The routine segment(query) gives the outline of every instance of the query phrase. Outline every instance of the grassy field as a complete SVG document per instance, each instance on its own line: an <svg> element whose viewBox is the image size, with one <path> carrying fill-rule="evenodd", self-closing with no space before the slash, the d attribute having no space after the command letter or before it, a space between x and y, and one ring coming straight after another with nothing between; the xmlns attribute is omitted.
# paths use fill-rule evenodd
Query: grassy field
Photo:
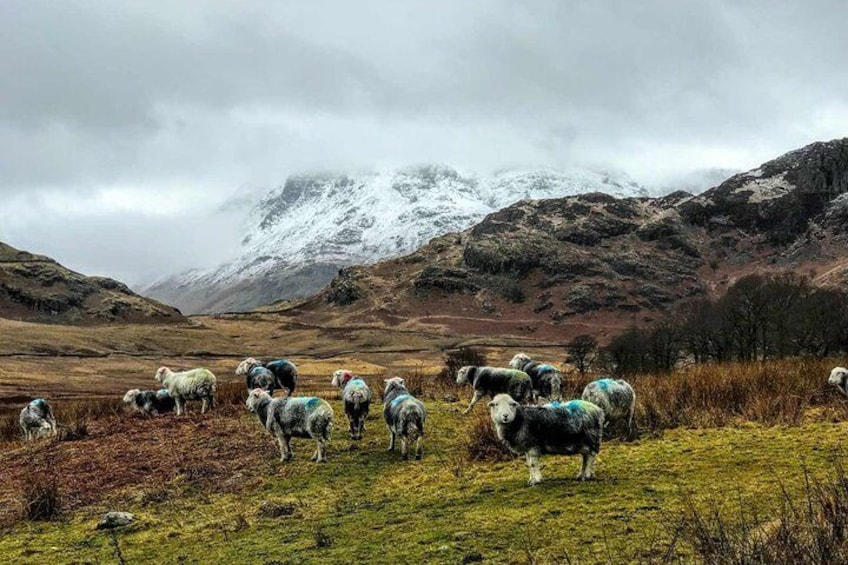
<svg viewBox="0 0 848 565"><path fill-rule="evenodd" d="M133 511L139 520L117 535L124 563L476 563L704 563L703 544L722 539L724 528L746 531L809 502L810 484L831 484L846 452L848 404L825 384L828 370L837 360L697 366L673 375L645 375L632 378L639 398L634 441L607 440L601 451L596 482L576 482L579 458L543 458L543 484L529 488L523 460L510 457L493 442L485 406L479 404L471 416L460 414L471 392L433 381L445 349L474 342L493 364L505 364L514 352L524 348L554 361L561 352L554 344L507 338L496 340L407 332L392 335L387 329L294 327L270 320L204 319L202 324L174 330L174 336L162 336L157 328L96 328L87 339L83 329L0 325L5 342L0 363L0 404L17 409L24 398L41 393L56 401L62 437L26 445L15 438L14 417L0 416L0 563L119 563L112 539L93 528L105 510ZM263 356L279 350L291 351L302 372L301 392L318 393L332 401L338 420L327 465L309 463L312 444L295 439L295 461L281 464L274 442L242 406L243 383L230 374L244 351ZM379 401L373 409L364 442L349 442L338 393L328 388L329 373L342 365L359 372L378 390L384 374L402 374L426 402L429 413L423 461L401 461L398 453L389 454ZM152 372L162 363L182 367L206 364L221 376L220 405L212 414L146 419L124 412L115 398L127 387L152 384ZM49 522L23 519L27 489L54 485L61 512ZM590 376L568 378L566 396L576 396ZM709 558L708 563L782 562ZM703 519L706 525L698 535L692 525ZM843 528L826 535L843 540ZM810 563L840 562L810 559Z"/></svg>

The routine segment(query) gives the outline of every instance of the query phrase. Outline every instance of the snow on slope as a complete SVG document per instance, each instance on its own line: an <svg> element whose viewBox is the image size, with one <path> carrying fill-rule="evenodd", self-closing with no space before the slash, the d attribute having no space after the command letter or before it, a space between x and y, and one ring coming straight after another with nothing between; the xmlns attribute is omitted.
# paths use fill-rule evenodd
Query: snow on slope
<svg viewBox="0 0 848 565"><path fill-rule="evenodd" d="M463 176L453 169L442 166L420 166L391 171L356 174L313 174L291 176L284 185L271 191L253 208L248 219L239 257L214 269L188 272L159 281L144 289L145 293L176 305L188 313L252 308L279 299L312 294L330 281L339 267L355 264L367 264L412 252L435 236L466 229L490 213L523 199L549 198L596 191L622 197L648 195L645 189L622 175L613 175L581 169L561 170L509 170L487 177Z"/></svg>

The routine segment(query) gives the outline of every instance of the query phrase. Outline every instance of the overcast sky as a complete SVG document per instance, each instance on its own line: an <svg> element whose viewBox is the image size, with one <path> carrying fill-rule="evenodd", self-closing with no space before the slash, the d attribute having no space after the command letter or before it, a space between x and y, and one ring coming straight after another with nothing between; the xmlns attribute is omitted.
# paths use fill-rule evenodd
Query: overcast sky
<svg viewBox="0 0 848 565"><path fill-rule="evenodd" d="M273 187L294 171L318 168L379 167L437 161L480 173L507 166L580 164L620 169L646 184L661 184L693 170L712 167L746 169L805 143L848 135L848 13L843 2L534 1L232 2L74 1L2 0L0 10L0 241L53 256L83 273L111 275L133 283L194 265L208 265L235 251L239 228L225 212L210 217L236 190Z"/></svg>

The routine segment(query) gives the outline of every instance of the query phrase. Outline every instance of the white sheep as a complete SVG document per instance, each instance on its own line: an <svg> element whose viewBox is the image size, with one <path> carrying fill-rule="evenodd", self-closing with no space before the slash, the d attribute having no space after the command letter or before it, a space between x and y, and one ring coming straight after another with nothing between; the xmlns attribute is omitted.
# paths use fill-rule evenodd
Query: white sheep
<svg viewBox="0 0 848 565"><path fill-rule="evenodd" d="M23 408L20 414L19 423L27 441L44 436L56 436L56 422L50 404L45 400L41 398L36 398Z"/></svg>
<svg viewBox="0 0 848 565"><path fill-rule="evenodd" d="M605 378L588 383L582 393L581 398L598 406L604 411L606 423L627 423L628 436L632 435L632 427L635 410L636 395L634 390L629 383L621 379Z"/></svg>
<svg viewBox="0 0 848 565"><path fill-rule="evenodd" d="M158 369L154 378L166 389L175 402L177 416L182 415L185 411L185 401L190 400L202 400L201 414L209 409L213 407L215 402L216 378L212 372L205 368L197 368L182 372L175 372L164 366Z"/></svg>
<svg viewBox="0 0 848 565"><path fill-rule="evenodd" d="M841 367L835 367L831 372L828 381L828 383L836 387L843 395L848 396L848 369Z"/></svg>

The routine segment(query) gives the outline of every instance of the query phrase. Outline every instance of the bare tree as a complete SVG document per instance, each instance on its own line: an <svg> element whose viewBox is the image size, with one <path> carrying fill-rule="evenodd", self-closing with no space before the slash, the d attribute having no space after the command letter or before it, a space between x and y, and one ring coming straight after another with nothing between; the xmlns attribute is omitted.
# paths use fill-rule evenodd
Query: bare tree
<svg viewBox="0 0 848 565"><path fill-rule="evenodd" d="M568 355L567 361L571 363L575 366L583 377L597 358L598 345L597 341L592 335L584 334L575 337L566 347Z"/></svg>

